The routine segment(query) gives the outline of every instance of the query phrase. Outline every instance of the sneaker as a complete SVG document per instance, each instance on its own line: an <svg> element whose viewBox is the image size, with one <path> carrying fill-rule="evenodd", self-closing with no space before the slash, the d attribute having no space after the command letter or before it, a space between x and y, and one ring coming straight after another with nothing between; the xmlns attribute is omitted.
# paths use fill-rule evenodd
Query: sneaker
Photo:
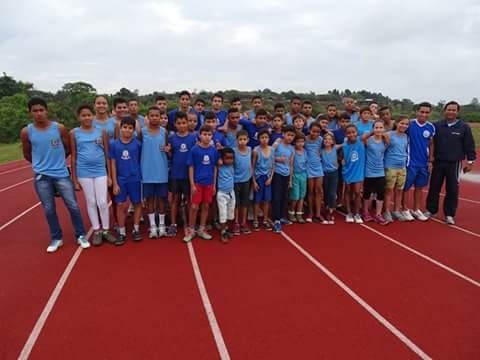
<svg viewBox="0 0 480 360"><path fill-rule="evenodd" d="M401 222L405 222L406 220L402 213L403 212L398 211L394 211L390 214L392 214L392 218L395 220L397 220Z"/></svg>
<svg viewBox="0 0 480 360"><path fill-rule="evenodd" d="M277 220L277 221L274 222L273 228L273 232L277 233L281 233L282 231L281 222Z"/></svg>
<svg viewBox="0 0 480 360"><path fill-rule="evenodd" d="M270 221L265 220L264 222L263 220L263 227L266 231L270 231L272 230L272 226L270 222Z"/></svg>
<svg viewBox="0 0 480 360"><path fill-rule="evenodd" d="M348 213L345 218L346 223L354 223L354 221L355 221L352 213Z"/></svg>
<svg viewBox="0 0 480 360"><path fill-rule="evenodd" d="M212 224L208 224L205 226L205 230L209 231L213 230L213 225Z"/></svg>
<svg viewBox="0 0 480 360"><path fill-rule="evenodd" d="M302 213L297 213L296 215L296 219L299 224L304 224L306 222L302 215Z"/></svg>
<svg viewBox="0 0 480 360"><path fill-rule="evenodd" d="M435 217L436 215L436 213L432 213L429 211L427 211L422 214L428 219L432 218L430 217Z"/></svg>
<svg viewBox="0 0 480 360"><path fill-rule="evenodd" d="M214 220L213 224L214 228L220 231L221 231L221 224L217 221L219 220Z"/></svg>
<svg viewBox="0 0 480 360"><path fill-rule="evenodd" d="M289 219L285 218L281 218L280 221L281 225L291 225L292 223Z"/></svg>
<svg viewBox="0 0 480 360"><path fill-rule="evenodd" d="M113 231L118 234L119 234L119 226L118 224L114 224L113 227Z"/></svg>
<svg viewBox="0 0 480 360"><path fill-rule="evenodd" d="M310 217L308 217L305 219L306 223L312 223L313 221L314 220Z"/></svg>
<svg viewBox="0 0 480 360"><path fill-rule="evenodd" d="M445 220L446 224L451 225L455 225L455 222L453 217L451 216L446 216Z"/></svg>
<svg viewBox="0 0 480 360"><path fill-rule="evenodd" d="M363 224L363 221L361 215L360 217L360 213L359 215L358 213L354 215L354 222L357 224Z"/></svg>
<svg viewBox="0 0 480 360"><path fill-rule="evenodd" d="M402 211L402 214L406 220L407 221L414 221L415 219L412 215L410 211L410 210L406 209L408 210Z"/></svg>
<svg viewBox="0 0 480 360"><path fill-rule="evenodd" d="M52 253L57 251L59 247L63 246L63 240L52 240L48 247L47 246L47 251L48 253Z"/></svg>
<svg viewBox="0 0 480 360"><path fill-rule="evenodd" d="M77 238L77 242L82 249L85 249L90 248L90 244L89 242L84 235L82 235Z"/></svg>
<svg viewBox="0 0 480 360"><path fill-rule="evenodd" d="M170 237L175 237L177 233L177 225L175 224L171 224L167 229L167 236Z"/></svg>
<svg viewBox="0 0 480 360"><path fill-rule="evenodd" d="M413 210L412 214L417 220L422 221L428 221L428 217L425 216L420 209L418 209L414 211Z"/></svg>
<svg viewBox="0 0 480 360"><path fill-rule="evenodd" d="M388 223L393 223L393 219L391 213L389 212L384 212L383 217Z"/></svg>
<svg viewBox="0 0 480 360"><path fill-rule="evenodd" d="M260 231L260 228L259 223L256 219L254 222L253 220L252 226L252 230L255 231Z"/></svg>
<svg viewBox="0 0 480 360"><path fill-rule="evenodd" d="M151 239L157 238L158 234L158 229L155 227L150 227L149 231L148 238Z"/></svg>
<svg viewBox="0 0 480 360"><path fill-rule="evenodd" d="M329 214L328 216L327 223L331 225L335 224L335 218L333 214Z"/></svg>
<svg viewBox="0 0 480 360"><path fill-rule="evenodd" d="M107 230L104 230L102 235L104 240L114 245L117 240L117 238L111 233Z"/></svg>
<svg viewBox="0 0 480 360"><path fill-rule="evenodd" d="M290 212L289 210L288 215L288 220L293 223L297 222L297 220L295 216L295 213L294 212Z"/></svg>
<svg viewBox="0 0 480 360"><path fill-rule="evenodd" d="M221 233L221 242L225 244L229 242L230 238L228 231L224 230Z"/></svg>
<svg viewBox="0 0 480 360"><path fill-rule="evenodd" d="M100 230L98 230L94 232L92 240L92 245L95 246L99 246L102 244L103 240L103 232Z"/></svg>
<svg viewBox="0 0 480 360"><path fill-rule="evenodd" d="M183 242L187 243L192 241L195 236L195 231L193 229L187 228L185 230L185 236L183 238Z"/></svg>
<svg viewBox="0 0 480 360"><path fill-rule="evenodd" d="M210 234L205 231L207 230L197 231L197 236L198 236L203 239L206 240L210 240L212 239L212 235L210 235Z"/></svg>
<svg viewBox="0 0 480 360"><path fill-rule="evenodd" d="M246 235L251 234L251 230L248 226L247 224L243 224L240 229L241 233Z"/></svg>
<svg viewBox="0 0 480 360"><path fill-rule="evenodd" d="M158 235L159 239L161 237L165 237L167 234L166 230L166 226L164 225L159 225L158 231Z"/></svg>
<svg viewBox="0 0 480 360"><path fill-rule="evenodd" d="M313 218L313 222L321 224L328 224L328 223L325 218L321 215L319 217L315 217Z"/></svg>
<svg viewBox="0 0 480 360"><path fill-rule="evenodd" d="M114 244L114 245L119 246L124 245L126 241L126 235L122 234L120 234L116 240Z"/></svg>
<svg viewBox="0 0 480 360"><path fill-rule="evenodd" d="M236 236L239 236L240 234L240 225L239 223L235 223L234 226L233 230L233 234Z"/></svg>
<svg viewBox="0 0 480 360"><path fill-rule="evenodd" d="M374 221L374 219L370 213L369 211L365 211L362 216L363 216L363 220L366 222L370 222Z"/></svg>
<svg viewBox="0 0 480 360"><path fill-rule="evenodd" d="M388 225L389 222L380 214L374 217L375 222L376 222L381 225Z"/></svg>
<svg viewBox="0 0 480 360"><path fill-rule="evenodd" d="M140 232L140 231L133 230L132 233L132 239L135 241L140 241L142 240L142 236Z"/></svg>

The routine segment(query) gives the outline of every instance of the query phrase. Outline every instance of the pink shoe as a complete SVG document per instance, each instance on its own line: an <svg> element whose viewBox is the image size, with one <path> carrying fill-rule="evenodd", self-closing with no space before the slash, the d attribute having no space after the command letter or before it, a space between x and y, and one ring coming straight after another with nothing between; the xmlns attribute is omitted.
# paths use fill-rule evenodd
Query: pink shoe
<svg viewBox="0 0 480 360"><path fill-rule="evenodd" d="M374 221L381 225L388 225L389 222L380 214L381 215L376 215L374 219L376 220Z"/></svg>
<svg viewBox="0 0 480 360"><path fill-rule="evenodd" d="M374 221L374 219L368 211L365 211L362 216L364 221L366 222L370 222Z"/></svg>

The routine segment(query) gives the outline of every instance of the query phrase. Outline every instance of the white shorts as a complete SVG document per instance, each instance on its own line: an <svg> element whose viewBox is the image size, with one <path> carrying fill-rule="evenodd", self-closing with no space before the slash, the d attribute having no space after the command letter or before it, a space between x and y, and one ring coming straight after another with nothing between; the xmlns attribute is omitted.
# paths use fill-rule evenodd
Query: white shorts
<svg viewBox="0 0 480 360"><path fill-rule="evenodd" d="M227 220L234 220L235 200L235 193L233 189L229 192L224 192L220 190L217 190L216 199L217 197L217 202L219 217L219 223L223 224L227 222Z"/></svg>

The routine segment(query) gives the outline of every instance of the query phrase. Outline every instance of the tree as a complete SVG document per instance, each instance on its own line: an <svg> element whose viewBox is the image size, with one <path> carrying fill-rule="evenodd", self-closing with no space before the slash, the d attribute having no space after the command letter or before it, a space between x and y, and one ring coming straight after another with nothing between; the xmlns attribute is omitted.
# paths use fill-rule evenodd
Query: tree
<svg viewBox="0 0 480 360"><path fill-rule="evenodd" d="M3 74L0 78L0 98L7 96L12 96L19 93L23 93L26 94L33 89L33 84L29 83L25 83L20 81L16 81L13 77L8 76L4 71Z"/></svg>
<svg viewBox="0 0 480 360"><path fill-rule="evenodd" d="M16 141L19 139L19 133L22 127L24 127L30 120L27 109L28 95L20 93L12 96L5 96L0 99L0 143L8 143Z"/></svg>
<svg viewBox="0 0 480 360"><path fill-rule="evenodd" d="M474 97L471 101L470 105L471 105L476 109L480 108L480 106L479 99L476 97Z"/></svg>

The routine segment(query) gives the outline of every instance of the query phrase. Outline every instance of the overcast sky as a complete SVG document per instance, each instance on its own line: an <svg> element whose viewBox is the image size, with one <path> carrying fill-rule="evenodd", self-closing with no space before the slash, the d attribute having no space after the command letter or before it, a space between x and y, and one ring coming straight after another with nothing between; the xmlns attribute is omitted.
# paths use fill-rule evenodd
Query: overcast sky
<svg viewBox="0 0 480 360"><path fill-rule="evenodd" d="M18 79L33 82L37 89L56 91L65 83L80 80L91 83L100 92L114 92L120 88L139 89L140 93L158 91L239 89L244 90L264 89L325 92L329 89L366 89L383 93L392 97L434 101L456 99L466 104L474 97L480 97L480 0L361 0L345 0L327 1L318 0L160 1L132 0L1 0L0 5L0 70Z"/></svg>

